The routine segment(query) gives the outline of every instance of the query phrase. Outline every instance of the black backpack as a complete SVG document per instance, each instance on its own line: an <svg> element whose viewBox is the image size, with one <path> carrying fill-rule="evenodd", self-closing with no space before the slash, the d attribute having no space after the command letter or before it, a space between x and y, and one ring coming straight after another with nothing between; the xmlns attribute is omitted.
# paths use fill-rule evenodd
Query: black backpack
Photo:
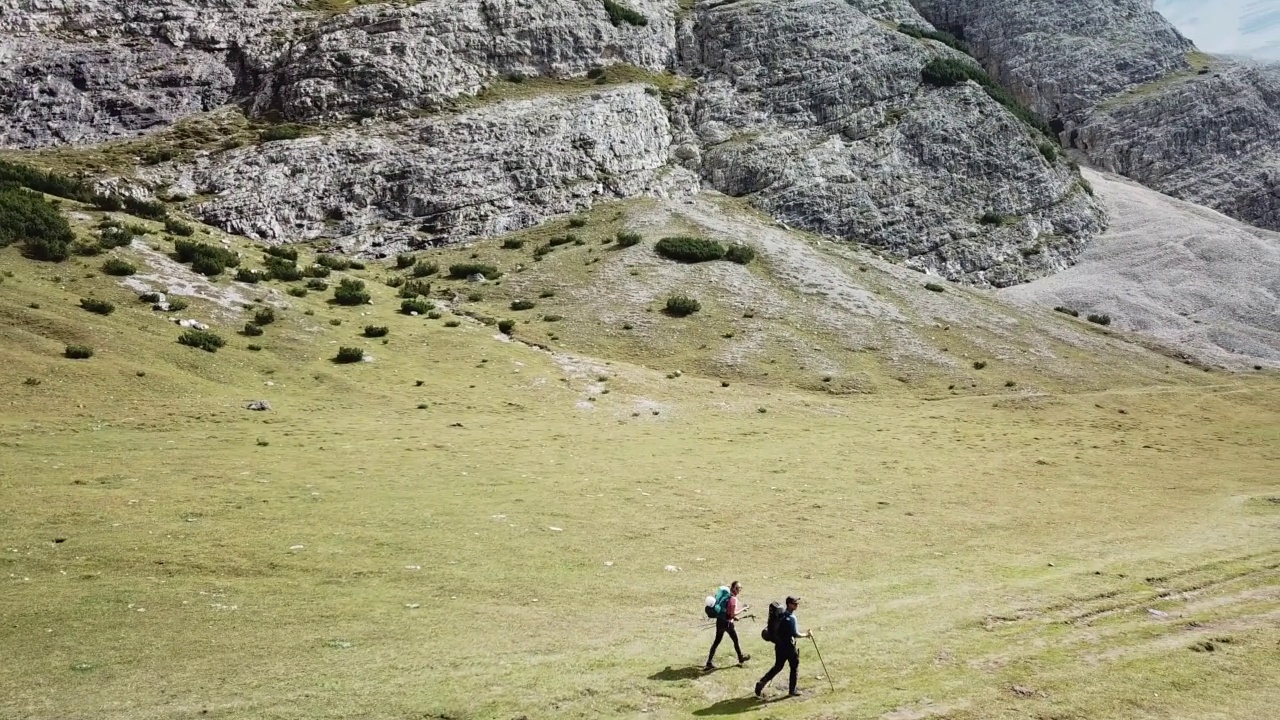
<svg viewBox="0 0 1280 720"><path fill-rule="evenodd" d="M767 621L761 632L762 639L771 643L776 642L777 635L779 634L779 625L786 614L785 606L781 603L776 601L769 604Z"/></svg>

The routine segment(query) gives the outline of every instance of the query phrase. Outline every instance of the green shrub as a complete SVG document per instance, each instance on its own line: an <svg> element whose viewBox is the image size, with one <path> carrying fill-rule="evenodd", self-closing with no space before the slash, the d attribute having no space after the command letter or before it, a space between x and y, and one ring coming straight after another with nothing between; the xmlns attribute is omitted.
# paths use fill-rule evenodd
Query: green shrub
<svg viewBox="0 0 1280 720"><path fill-rule="evenodd" d="M281 246L269 246L265 248L264 252L269 256L292 262L296 262L298 258L298 252L296 248Z"/></svg>
<svg viewBox="0 0 1280 720"><path fill-rule="evenodd" d="M127 229L112 221L107 221L113 224L101 225L98 232L98 244L105 249L111 249L119 247L126 247L131 244L134 237L134 233Z"/></svg>
<svg viewBox="0 0 1280 720"><path fill-rule="evenodd" d="M137 268L132 264L122 259L116 258L110 258L104 262L101 268L105 274L113 276L129 276L137 273Z"/></svg>
<svg viewBox="0 0 1280 720"><path fill-rule="evenodd" d="M1081 178L1078 181L1081 188L1085 190L1085 192L1092 196L1094 195L1094 189L1091 183L1087 179Z"/></svg>
<svg viewBox="0 0 1280 720"><path fill-rule="evenodd" d="M328 284L324 280L312 278L306 282L306 288L313 291L322 292L328 289Z"/></svg>
<svg viewBox="0 0 1280 720"><path fill-rule="evenodd" d="M178 338L179 343L186 346L203 350L212 353L225 345L225 340L216 334L210 331L189 329Z"/></svg>
<svg viewBox="0 0 1280 720"><path fill-rule="evenodd" d="M251 322L247 322L244 326L242 333L247 336L254 337L263 335L265 331L260 325Z"/></svg>
<svg viewBox="0 0 1280 720"><path fill-rule="evenodd" d="M945 287L937 283L929 282L924 285L925 289L937 293L941 293L945 292Z"/></svg>
<svg viewBox="0 0 1280 720"><path fill-rule="evenodd" d="M1062 306L1054 307L1054 311L1074 317L1079 318L1079 311L1066 307Z"/></svg>
<svg viewBox="0 0 1280 720"><path fill-rule="evenodd" d="M416 256L410 253L404 253L396 255L396 269L403 269L411 267L416 263Z"/></svg>
<svg viewBox="0 0 1280 720"><path fill-rule="evenodd" d="M685 263L697 263L722 259L727 251L719 242L703 238L683 236L661 238L655 245L654 249L658 254L669 259Z"/></svg>
<svg viewBox="0 0 1280 720"><path fill-rule="evenodd" d="M554 314L543 315L542 320L546 322L559 322L564 318L560 315Z"/></svg>
<svg viewBox="0 0 1280 720"><path fill-rule="evenodd" d="M94 354L94 350L88 346L82 345L66 345L64 352L64 357L71 359L86 359L91 358Z"/></svg>
<svg viewBox="0 0 1280 720"><path fill-rule="evenodd" d="M306 277L319 278L326 278L330 277L332 270L327 266L319 264L312 264L301 270L300 274Z"/></svg>
<svg viewBox="0 0 1280 720"><path fill-rule="evenodd" d="M729 245L725 252L725 259L743 265L750 263L755 258L756 254L755 249L748 245L737 243Z"/></svg>
<svg viewBox="0 0 1280 720"><path fill-rule="evenodd" d="M222 273L225 269L224 265L214 258L206 256L199 256L191 264L192 270L198 273L209 277L213 277Z"/></svg>
<svg viewBox="0 0 1280 720"><path fill-rule="evenodd" d="M102 315L110 315L115 309L114 304L110 302L91 298L82 298L80 301L80 307L91 312Z"/></svg>
<svg viewBox="0 0 1280 720"><path fill-rule="evenodd" d="M921 71L922 81L927 84L940 87L948 87L972 80L981 86L991 98L1002 105L1019 119L1050 137L1054 137L1054 133L1045 121L1032 111L1024 106L990 77L976 62L948 57L934 57Z"/></svg>
<svg viewBox="0 0 1280 720"><path fill-rule="evenodd" d="M263 349L261 345L255 344L248 344L246 347L247 350L255 352L259 352Z"/></svg>
<svg viewBox="0 0 1280 720"><path fill-rule="evenodd" d="M490 280L496 279L502 275L501 271L491 265L476 263L459 263L450 265L449 272L449 276L454 279L466 279L476 274L479 274Z"/></svg>
<svg viewBox="0 0 1280 720"><path fill-rule="evenodd" d="M381 326L367 325L364 329L364 336L373 338L386 337L389 333L389 328L386 326Z"/></svg>
<svg viewBox="0 0 1280 720"><path fill-rule="evenodd" d="M974 361L972 365L975 370L980 370L984 369L987 365L986 361Z"/></svg>
<svg viewBox="0 0 1280 720"><path fill-rule="evenodd" d="M366 270L366 265L362 262L355 260L351 260L349 263L349 268L352 270Z"/></svg>
<svg viewBox="0 0 1280 720"><path fill-rule="evenodd" d="M188 301L186 299L179 297L174 297L170 296L167 301L170 312L179 312L186 309L189 305Z"/></svg>
<svg viewBox="0 0 1280 720"><path fill-rule="evenodd" d="M308 290L303 287L291 287L286 290L288 295L298 298L305 298L308 294Z"/></svg>
<svg viewBox="0 0 1280 720"><path fill-rule="evenodd" d="M1104 326L1107 326L1111 324L1111 316L1104 314L1090 314L1086 317L1089 322Z"/></svg>
<svg viewBox="0 0 1280 720"><path fill-rule="evenodd" d="M539 298L551 298L555 297L556 293L554 290L544 290L539 293Z"/></svg>
<svg viewBox="0 0 1280 720"><path fill-rule="evenodd" d="M302 279L303 273L301 269L293 261L283 258L272 256L265 257L266 273L270 279L284 282L294 282Z"/></svg>
<svg viewBox="0 0 1280 720"><path fill-rule="evenodd" d="M969 50L966 44L951 34L943 31L925 29L911 24L902 23L897 27L898 31L908 36L920 39L931 39L942 43L958 51L969 54Z"/></svg>
<svg viewBox="0 0 1280 720"><path fill-rule="evenodd" d="M437 320L442 317L442 313L437 310L431 309L427 314L428 319Z"/></svg>
<svg viewBox="0 0 1280 720"><path fill-rule="evenodd" d="M512 335L516 322L510 319L506 319L499 321L498 328L503 334Z"/></svg>
<svg viewBox="0 0 1280 720"><path fill-rule="evenodd" d="M105 250L98 242L78 240L71 245L71 252L78 256L87 257L101 255Z"/></svg>
<svg viewBox="0 0 1280 720"><path fill-rule="evenodd" d="M648 19L640 13L613 0L603 0L603 4L611 23L616 27L620 26L625 23L634 26L642 27L648 25Z"/></svg>
<svg viewBox="0 0 1280 720"><path fill-rule="evenodd" d="M334 359L336 363L350 363L361 362L364 358L364 349L356 347L340 347Z"/></svg>
<svg viewBox="0 0 1280 720"><path fill-rule="evenodd" d="M577 236L573 234L568 234L560 236L556 236L549 238L547 245L551 247L557 247L573 243L578 240Z"/></svg>
<svg viewBox="0 0 1280 720"><path fill-rule="evenodd" d="M267 325L275 322L276 318L274 309L270 308L261 308L255 312L254 318L253 322L259 325Z"/></svg>
<svg viewBox="0 0 1280 720"><path fill-rule="evenodd" d="M70 246L75 237L67 220L55 206L40 195L20 188L0 186L0 249L21 240L24 244L24 254L33 259L59 262L70 257Z"/></svg>
<svg viewBox="0 0 1280 720"><path fill-rule="evenodd" d="M461 325L460 321L456 320L449 320L443 323L445 327L452 328L456 328Z"/></svg>
<svg viewBox="0 0 1280 720"><path fill-rule="evenodd" d="M1002 225L1007 223L1011 217L991 211L986 211L980 218L980 223L988 225Z"/></svg>
<svg viewBox="0 0 1280 720"><path fill-rule="evenodd" d="M363 281L349 278L344 278L335 290L334 299L338 304L346 306L354 306L366 304L371 300L371 294L365 290L365 285Z"/></svg>
<svg viewBox="0 0 1280 720"><path fill-rule="evenodd" d="M139 301L144 303L151 304L159 302L160 298L159 293L151 292L139 294Z"/></svg>
<svg viewBox="0 0 1280 720"><path fill-rule="evenodd" d="M24 164L0 161L0 186L11 184L25 187L38 192L90 204L102 210L117 211L124 209L135 216L161 221L168 213L162 203L115 195L104 195L96 192L84 181L49 172L39 170Z"/></svg>
<svg viewBox="0 0 1280 720"><path fill-rule="evenodd" d="M616 234L616 241L619 247L625 248L635 246L642 242L643 238L640 233L623 231Z"/></svg>
<svg viewBox="0 0 1280 720"><path fill-rule="evenodd" d="M520 311L533 309L536 305L536 303L532 301L523 299L514 301L510 304L510 310Z"/></svg>
<svg viewBox="0 0 1280 720"><path fill-rule="evenodd" d="M1041 142L1038 147L1039 151L1046 160L1051 163L1055 162L1058 158L1060 153L1058 146L1048 142Z"/></svg>
<svg viewBox="0 0 1280 720"><path fill-rule="evenodd" d="M259 139L262 143L285 140L292 140L300 138L304 135L305 127L300 125L289 123L284 123L268 127L259 132Z"/></svg>
<svg viewBox="0 0 1280 720"><path fill-rule="evenodd" d="M685 296L672 296L667 299L664 310L667 315L674 317L685 317L694 314L700 310L701 306L698 300Z"/></svg>
<svg viewBox="0 0 1280 720"><path fill-rule="evenodd" d="M405 284L405 277L397 275L388 276L384 281L385 285L392 288L399 288Z"/></svg>
<svg viewBox="0 0 1280 720"><path fill-rule="evenodd" d="M398 296L402 298L411 298L421 296L429 296L432 286L430 282L419 281L418 280L405 282L399 290Z"/></svg>
<svg viewBox="0 0 1280 720"><path fill-rule="evenodd" d="M533 256L535 261L541 261L542 258L553 251L553 247L549 244L544 244L534 249Z"/></svg>
<svg viewBox="0 0 1280 720"><path fill-rule="evenodd" d="M342 324L342 320L339 318L331 318L328 323L332 326L339 326Z"/></svg>
<svg viewBox="0 0 1280 720"><path fill-rule="evenodd" d="M174 256L179 262L194 264L203 258L222 268L229 267L238 267L240 263L240 257L234 252L225 248L201 242L183 239L176 239ZM217 272L205 274L220 274L221 269ZM205 267L211 266L206 262Z"/></svg>
<svg viewBox="0 0 1280 720"><path fill-rule="evenodd" d="M258 283L260 279L260 275L257 271L247 268L242 267L237 270L235 277L236 281L245 283L254 284Z"/></svg>
<svg viewBox="0 0 1280 720"><path fill-rule="evenodd" d="M568 227L576 229L583 228L588 225L588 220L585 218L579 217L569 218Z"/></svg>
<svg viewBox="0 0 1280 720"><path fill-rule="evenodd" d="M439 271L439 267L437 263L424 261L419 261L413 266L412 275L415 278L427 277L435 274Z"/></svg>
<svg viewBox="0 0 1280 720"><path fill-rule="evenodd" d="M349 269L351 266L351 261L344 257L328 254L319 254L316 258L315 264L327 268L340 271Z"/></svg>
<svg viewBox="0 0 1280 720"><path fill-rule="evenodd" d="M517 239L511 238L503 241L502 249L513 250L518 250L524 247L525 241L522 239Z"/></svg>
<svg viewBox="0 0 1280 720"><path fill-rule="evenodd" d="M479 302L483 300L483 295L478 292L472 292L467 295L467 300L470 302Z"/></svg>
<svg viewBox="0 0 1280 720"><path fill-rule="evenodd" d="M166 232L176 236L189 237L195 234L195 228L191 225L182 221L172 218L167 218L164 222L164 228Z"/></svg>

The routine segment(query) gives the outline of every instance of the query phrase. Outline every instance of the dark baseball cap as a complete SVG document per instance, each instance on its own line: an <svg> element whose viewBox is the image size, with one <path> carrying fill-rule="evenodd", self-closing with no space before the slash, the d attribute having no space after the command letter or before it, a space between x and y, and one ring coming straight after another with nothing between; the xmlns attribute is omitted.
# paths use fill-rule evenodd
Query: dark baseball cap
<svg viewBox="0 0 1280 720"><path fill-rule="evenodd" d="M798 604L801 598L794 596L789 596L785 599L787 604Z"/></svg>

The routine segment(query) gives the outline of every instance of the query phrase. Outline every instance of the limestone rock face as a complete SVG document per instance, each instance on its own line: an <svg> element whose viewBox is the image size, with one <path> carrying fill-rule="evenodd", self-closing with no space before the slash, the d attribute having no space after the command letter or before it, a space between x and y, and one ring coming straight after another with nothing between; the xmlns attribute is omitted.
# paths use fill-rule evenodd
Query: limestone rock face
<svg viewBox="0 0 1280 720"><path fill-rule="evenodd" d="M104 0L0 0L0 118L0 147L32 147L65 143L81 144L128 137L169 124L186 116L220 107L233 100L245 67L267 65L276 47L272 37L289 33L301 16L279 0L166 1L126 0L111 3Z"/></svg>
<svg viewBox="0 0 1280 720"><path fill-rule="evenodd" d="M1045 118L1076 117L1106 98L1132 87L1190 67L1186 54L1195 47L1154 9L1148 0L936 0L910 0L923 16L936 26L963 38L975 54L1001 83Z"/></svg>
<svg viewBox="0 0 1280 720"><path fill-rule="evenodd" d="M1144 0L1074 0L1067 2L1012 0L911 0L929 21L964 37L987 68L1017 95L1061 129L1062 141L1100 168L1123 174L1160 191L1212 207L1239 220L1265 228L1280 230L1280 67L1204 56Z"/></svg>
<svg viewBox="0 0 1280 720"><path fill-rule="evenodd" d="M699 14L695 45L685 58L700 85L690 116L691 130L704 145L702 170L709 183L726 194L751 197L761 207L789 224L878 246L951 278L1003 286L1066 267L1089 235L1104 226L1104 216L1065 161L1047 158L1039 147L1049 140L1025 125L973 83L940 89L921 84L920 70L932 56L954 52L935 42L917 40L892 30L841 0L757 0L702 8Z"/></svg>
<svg viewBox="0 0 1280 720"><path fill-rule="evenodd" d="M405 7L380 5L361 7L323 22L314 33L298 39L264 76L254 98L259 109L276 109L292 120L331 118L337 114L383 110L437 110L455 97L477 93L498 78L583 76L594 67L623 63L657 72L671 66L675 44L675 23L672 4L655 0L633 0L627 5L646 17L646 25L612 24L599 0L463 0L452 2L425 2Z"/></svg>
<svg viewBox="0 0 1280 720"><path fill-rule="evenodd" d="M567 97L548 97L505 103L449 116L411 120L393 124L373 122L316 137L279 141L219 154L179 168L169 181L184 194L210 194L214 198L194 208L204 220L237 233L272 242L330 237L347 250L374 253L512 231L533 225L545 217L577 211L596 199L692 190L697 178L666 167L671 135L662 103L638 85L624 85Z"/></svg>

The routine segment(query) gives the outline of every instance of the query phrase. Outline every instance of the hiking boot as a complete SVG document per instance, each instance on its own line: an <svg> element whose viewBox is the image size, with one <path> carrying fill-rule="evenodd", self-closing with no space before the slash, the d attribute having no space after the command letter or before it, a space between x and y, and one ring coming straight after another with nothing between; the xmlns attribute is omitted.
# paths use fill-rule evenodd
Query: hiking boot
<svg viewBox="0 0 1280 720"><path fill-rule="evenodd" d="M754 688L754 693L756 697L762 697L764 686L763 682L757 682Z"/></svg>
<svg viewBox="0 0 1280 720"><path fill-rule="evenodd" d="M802 692L799 690L792 690L788 692L788 697L798 697L802 696Z"/></svg>
<svg viewBox="0 0 1280 720"><path fill-rule="evenodd" d="M739 666L743 664L752 658L749 654L745 654L738 657Z"/></svg>
<svg viewBox="0 0 1280 720"><path fill-rule="evenodd" d="M703 668L704 672L709 672L717 669L713 663L709 662Z"/></svg>

